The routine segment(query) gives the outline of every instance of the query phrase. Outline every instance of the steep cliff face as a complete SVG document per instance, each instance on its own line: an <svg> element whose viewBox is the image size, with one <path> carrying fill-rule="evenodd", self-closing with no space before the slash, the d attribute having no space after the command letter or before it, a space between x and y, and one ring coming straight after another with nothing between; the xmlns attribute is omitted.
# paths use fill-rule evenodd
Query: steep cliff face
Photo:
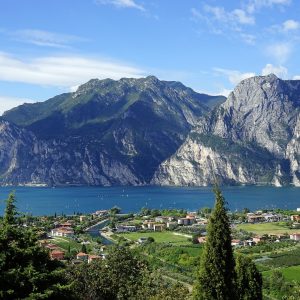
<svg viewBox="0 0 300 300"><path fill-rule="evenodd" d="M191 129L197 122L201 116L209 111L212 104L223 100L223 97L213 97L197 93L178 82L161 81L151 76L146 78L136 79L122 79L118 81L94 79L83 85L74 93L69 93L60 95L41 103L31 104L25 104L5 113L1 122L0 143L0 183L5 184L45 184L49 185L72 184L97 185L136 185L149 183L159 164L175 152L185 139Z"/></svg>
<svg viewBox="0 0 300 300"><path fill-rule="evenodd" d="M300 81L284 81L279 79L274 75L269 75L247 79L241 82L229 96L226 102L216 109L210 114L200 120L196 127L192 130L187 139L174 155L161 164L152 181L153 183L167 185L173 184L180 185L203 185L212 184L216 177L221 183L242 184L273 184L277 186L288 184L299 185L300 174L299 170L300 146L299 142L300 126L299 116L300 98Z"/></svg>

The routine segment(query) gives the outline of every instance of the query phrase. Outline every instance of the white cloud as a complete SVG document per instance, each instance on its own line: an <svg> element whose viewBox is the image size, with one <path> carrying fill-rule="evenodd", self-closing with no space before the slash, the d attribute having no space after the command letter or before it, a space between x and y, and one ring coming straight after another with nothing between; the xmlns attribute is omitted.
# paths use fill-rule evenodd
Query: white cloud
<svg viewBox="0 0 300 300"><path fill-rule="evenodd" d="M234 9L231 14L235 17L238 22L238 23L243 24L248 24L252 25L255 24L255 18L253 16L247 15L247 14L244 10L240 9Z"/></svg>
<svg viewBox="0 0 300 300"><path fill-rule="evenodd" d="M295 75L295 77L294 75L292 79L295 80L300 80L300 75Z"/></svg>
<svg viewBox="0 0 300 300"><path fill-rule="evenodd" d="M194 21L200 21L206 23L207 26L211 34L223 35L229 39L234 38L240 39L246 43L251 45L255 45L256 38L253 34L247 33L245 30L250 26L255 25L255 16L248 14L244 9L238 8L231 10L227 10L221 6L212 6L204 3L202 11L193 8L191 9L192 19Z"/></svg>
<svg viewBox="0 0 300 300"><path fill-rule="evenodd" d="M102 4L107 5L105 4L110 4L116 7L121 8L132 8L137 9L143 11L145 11L145 9L142 5L138 4L137 4L135 0L96 0L95 2L98 4Z"/></svg>
<svg viewBox="0 0 300 300"><path fill-rule="evenodd" d="M290 19L290 20L285 21L282 25L284 31L287 31L296 30L300 28L300 23L294 20Z"/></svg>
<svg viewBox="0 0 300 300"><path fill-rule="evenodd" d="M85 82L92 78L97 78L102 79L106 78L119 79L123 77L140 77L145 75L144 71L135 67L130 66L126 64L105 59L94 59L77 56L57 56L41 57L33 59L27 61L13 57L7 54L0 52L0 81L20 82L34 84L69 88Z"/></svg>
<svg viewBox="0 0 300 300"><path fill-rule="evenodd" d="M266 50L267 55L272 57L280 64L284 64L288 59L292 51L292 44L287 42L284 42L280 43L276 43L268 46Z"/></svg>
<svg viewBox="0 0 300 300"><path fill-rule="evenodd" d="M85 40L77 36L57 33L46 31L34 29L26 29L20 30L14 32L10 32L6 31L5 33L12 37L14 39L22 42L29 43L39 46L53 47L58 48L66 48L70 44L74 42L84 41Z"/></svg>
<svg viewBox="0 0 300 300"><path fill-rule="evenodd" d="M238 24L248 25L252 25L255 24L255 20L253 16L247 14L244 10L240 9L235 9L232 11L226 11L223 7L206 5L205 4L204 9L205 13L210 13L215 20L233 25Z"/></svg>
<svg viewBox="0 0 300 300"><path fill-rule="evenodd" d="M248 78L255 76L256 74L252 72L249 72L243 73L239 71L235 70L231 70L219 68L214 68L213 70L217 73L223 75L225 75L228 79L233 85L237 85L241 81Z"/></svg>
<svg viewBox="0 0 300 300"><path fill-rule="evenodd" d="M288 75L288 69L283 66L275 66L271 64L267 64L262 70L262 74L263 76L271 74L274 74L279 77L283 79L287 79Z"/></svg>
<svg viewBox="0 0 300 300"><path fill-rule="evenodd" d="M26 103L33 103L34 101L32 100L19 98L3 96L0 96L0 115L2 115L4 111L6 111L19 105Z"/></svg>
<svg viewBox="0 0 300 300"><path fill-rule="evenodd" d="M276 5L285 6L289 5L291 2L291 0L250 0L247 5L247 9L248 13L252 14L261 9L265 7L271 7Z"/></svg>

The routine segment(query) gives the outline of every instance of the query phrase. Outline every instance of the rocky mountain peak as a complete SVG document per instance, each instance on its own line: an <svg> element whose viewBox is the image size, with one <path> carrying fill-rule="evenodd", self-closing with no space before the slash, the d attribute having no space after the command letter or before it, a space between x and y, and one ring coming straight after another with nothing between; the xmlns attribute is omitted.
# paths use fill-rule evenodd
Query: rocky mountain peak
<svg viewBox="0 0 300 300"><path fill-rule="evenodd" d="M160 182L164 184L194 185L204 185L212 183L211 173L215 173L222 183L264 183L278 185L290 184L300 185L300 143L299 139L300 109L300 81L281 80L274 73L266 76L258 76L243 80L229 96L227 100L205 118L201 119L179 150L168 160L161 165L159 170L154 177L154 182Z"/></svg>

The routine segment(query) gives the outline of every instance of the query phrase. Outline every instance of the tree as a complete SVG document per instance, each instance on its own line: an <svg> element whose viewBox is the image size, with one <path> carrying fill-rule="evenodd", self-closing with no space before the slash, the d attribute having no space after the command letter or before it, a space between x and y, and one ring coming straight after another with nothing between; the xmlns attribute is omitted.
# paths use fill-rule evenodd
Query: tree
<svg viewBox="0 0 300 300"><path fill-rule="evenodd" d="M105 260L100 260L96 261L91 264L83 264L79 266L75 266L70 269L69 277L73 282L75 293L78 299L92 300L129 299L137 299L135 296L142 283L145 265L132 254L130 250L122 247L113 247Z"/></svg>
<svg viewBox="0 0 300 300"><path fill-rule="evenodd" d="M225 206L226 202L219 188L216 186L214 190L216 200L214 209L210 217L207 229L207 239L201 259L198 275L198 279L194 288L194 299L217 300L231 300L236 298L234 294L235 289L234 285L235 279L235 266L232 247L231 246L231 233L229 221Z"/></svg>
<svg viewBox="0 0 300 300"><path fill-rule="evenodd" d="M49 257L49 253L38 245L37 236L31 229L19 225L19 219L15 204L15 194L10 194L6 203L6 208L3 220L0 224L0 299L66 299L71 297L68 292L69 288L63 276L63 270L60 263L56 261L51 261Z"/></svg>
<svg viewBox="0 0 300 300"><path fill-rule="evenodd" d="M119 214L121 212L121 208L120 208L116 206L112 207L110 210L110 214L113 215Z"/></svg>
<svg viewBox="0 0 300 300"><path fill-rule="evenodd" d="M242 212L244 213L242 214L245 214L250 213L250 209L248 208L244 208Z"/></svg>
<svg viewBox="0 0 300 300"><path fill-rule="evenodd" d="M87 253L87 248L85 244L82 244L81 251L81 252L86 253Z"/></svg>
<svg viewBox="0 0 300 300"><path fill-rule="evenodd" d="M236 260L236 278L237 276L236 283L236 287L239 300L262 300L262 277L252 260L248 257L240 255L237 255Z"/></svg>
<svg viewBox="0 0 300 300"><path fill-rule="evenodd" d="M149 269L147 263L134 255L130 249L122 247L113 247L105 260L98 260L90 264L82 264L78 266L71 266L68 275L73 282L74 291L77 299L88 300L138 300L142 299L157 300L163 299L170 300L177 298L184 300L188 298L188 290L181 285L177 284L167 283L162 277L157 274L153 274Z"/></svg>

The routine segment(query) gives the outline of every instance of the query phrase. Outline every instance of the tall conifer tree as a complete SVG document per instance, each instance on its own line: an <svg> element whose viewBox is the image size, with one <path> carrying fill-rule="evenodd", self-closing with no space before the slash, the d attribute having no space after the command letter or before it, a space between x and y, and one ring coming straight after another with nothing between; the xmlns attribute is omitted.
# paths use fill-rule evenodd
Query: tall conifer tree
<svg viewBox="0 0 300 300"><path fill-rule="evenodd" d="M194 299L201 300L232 300L236 299L235 290L235 266L232 247L231 244L231 233L229 220L225 206L226 204L225 200L219 188L217 186L214 188L215 198L215 207L211 215L207 228L207 239L201 259L197 282L194 288Z"/></svg>
<svg viewBox="0 0 300 300"><path fill-rule="evenodd" d="M238 295L238 300L262 300L262 277L253 261L248 257L240 255L237 255L236 260L236 272L237 276L236 283L236 288Z"/></svg>

